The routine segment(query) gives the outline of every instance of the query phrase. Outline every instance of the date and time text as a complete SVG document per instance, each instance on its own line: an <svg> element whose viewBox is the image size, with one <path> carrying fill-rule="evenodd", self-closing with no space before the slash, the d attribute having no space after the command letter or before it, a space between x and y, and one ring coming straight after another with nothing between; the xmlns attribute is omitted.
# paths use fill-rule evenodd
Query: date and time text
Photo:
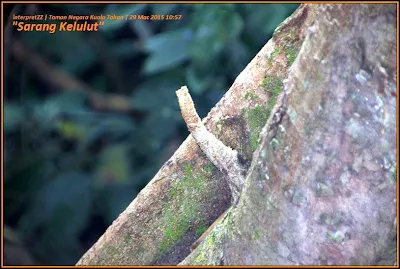
<svg viewBox="0 0 400 269"><path fill-rule="evenodd" d="M156 20L180 20L184 17L178 14L148 15L139 14L121 15L84 15L86 16L78 15L65 15L65 16L45 14L29 15L20 15L12 14L12 24L16 29L17 31L24 32L29 32L36 31L47 32L51 34L55 33L57 31L98 31L100 27L106 25L107 21L124 20L128 21L141 20L151 21Z"/></svg>

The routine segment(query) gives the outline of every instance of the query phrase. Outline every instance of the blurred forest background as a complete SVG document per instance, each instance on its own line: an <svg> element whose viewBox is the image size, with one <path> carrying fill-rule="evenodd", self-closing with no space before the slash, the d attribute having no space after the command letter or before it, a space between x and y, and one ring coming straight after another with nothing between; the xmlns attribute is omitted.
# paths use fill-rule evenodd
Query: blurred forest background
<svg viewBox="0 0 400 269"><path fill-rule="evenodd" d="M200 116L204 117L230 87L236 77L269 39L277 26L297 8L297 4L65 4L38 4L20 5L4 4L5 46L4 83L4 223L5 264L73 265L136 196L174 152L187 136L188 132L180 114L175 93L182 85L188 85ZM183 15L180 20L127 21L119 20L108 21L95 32L18 32L10 23L12 14L26 15L39 14L66 15L114 14L118 15L137 14L162 14Z"/></svg>

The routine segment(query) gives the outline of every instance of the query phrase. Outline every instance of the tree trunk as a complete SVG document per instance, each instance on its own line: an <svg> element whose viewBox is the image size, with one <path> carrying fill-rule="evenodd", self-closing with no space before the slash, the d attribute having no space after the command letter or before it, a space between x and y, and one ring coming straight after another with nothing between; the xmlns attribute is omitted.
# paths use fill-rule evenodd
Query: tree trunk
<svg viewBox="0 0 400 269"><path fill-rule="evenodd" d="M287 264L330 265L393 264L396 260L396 82L396 4L366 4L300 5L297 11L277 28L272 39L267 43L239 76L227 93L203 121L208 129L227 145L237 150L249 167L244 188L238 202L190 254L189 247L216 218L230 206L230 194L223 176L208 160L190 136L98 241L81 259L76 265L194 264L199 265L280 265Z"/></svg>

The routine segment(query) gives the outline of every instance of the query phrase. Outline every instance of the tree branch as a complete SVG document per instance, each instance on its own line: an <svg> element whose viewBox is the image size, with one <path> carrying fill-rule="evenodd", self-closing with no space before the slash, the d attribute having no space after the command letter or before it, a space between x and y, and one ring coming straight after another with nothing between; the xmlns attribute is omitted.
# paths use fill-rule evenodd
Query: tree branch
<svg viewBox="0 0 400 269"><path fill-rule="evenodd" d="M183 118L185 121L189 130L199 146L208 158L219 170L227 175L228 183L232 194L233 204L236 205L240 195L241 190L243 186L246 172L246 168L239 163L238 152L226 146L211 133L209 132L201 121L195 109L194 104L187 87L183 85L176 93Z"/></svg>

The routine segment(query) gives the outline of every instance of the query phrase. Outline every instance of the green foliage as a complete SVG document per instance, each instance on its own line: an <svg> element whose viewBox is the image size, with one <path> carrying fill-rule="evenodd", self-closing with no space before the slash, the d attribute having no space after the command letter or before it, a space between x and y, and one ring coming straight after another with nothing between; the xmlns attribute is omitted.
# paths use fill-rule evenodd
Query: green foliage
<svg viewBox="0 0 400 269"><path fill-rule="evenodd" d="M189 42L185 38L185 31L183 28L178 30L174 30L156 35L151 38L147 39L143 47L146 52L150 53L150 57L146 61L144 68L144 72L147 76L157 72L168 70L169 68L173 68L179 65L188 58L189 54L189 47L188 49Z"/></svg>
<svg viewBox="0 0 400 269"><path fill-rule="evenodd" d="M19 229L23 230L27 237L35 233L39 241L43 240L43 243L49 245L44 248L55 256L48 257L51 262L55 264L63 262L64 258L76 258L76 253L69 248L75 245L78 242L74 242L85 227L90 217L88 214L91 206L92 200L90 188L90 178L82 173L71 172L60 175L42 187L38 192L32 204L28 208L25 214L21 219ZM41 255L48 255L48 253L41 253L44 249L42 248L35 254L41 257ZM37 232L37 228L43 228L42 232ZM66 247L69 251L64 253Z"/></svg>
<svg viewBox="0 0 400 269"><path fill-rule="evenodd" d="M11 55L5 65L6 72L4 115L5 150L4 179L4 217L6 224L22 234L35 258L40 264L74 264L136 196L187 136L188 132L181 117L174 92L183 85L188 86L201 116L205 116L227 90L237 76L267 41L278 24L293 12L298 5L248 4L127 4L91 5L45 5L37 4L35 14L72 15L104 14L127 15L178 14L183 16L181 20L108 20L96 33L72 32L16 32L5 36L5 40L18 41L30 50L56 72L55 76L41 72L43 68L36 59L28 66L29 58L18 61ZM269 107L247 112L254 120L254 149L259 131L268 114ZM186 220L178 223L181 230L175 231L172 225L166 233L166 243L174 243L187 226ZM29 5L20 5L18 13L22 15L33 11ZM196 208L187 203L182 210L188 210L196 217ZM275 100L275 88L265 84L270 91L271 100ZM176 186L175 195L185 186ZM189 188L198 188L202 186L193 185ZM12 51L6 46L6 53ZM120 96L117 101L112 96Z"/></svg>
<svg viewBox="0 0 400 269"><path fill-rule="evenodd" d="M23 113L21 108L18 104L9 102L11 103L5 103L4 106L4 129L8 132L14 131L16 129L23 119Z"/></svg>

